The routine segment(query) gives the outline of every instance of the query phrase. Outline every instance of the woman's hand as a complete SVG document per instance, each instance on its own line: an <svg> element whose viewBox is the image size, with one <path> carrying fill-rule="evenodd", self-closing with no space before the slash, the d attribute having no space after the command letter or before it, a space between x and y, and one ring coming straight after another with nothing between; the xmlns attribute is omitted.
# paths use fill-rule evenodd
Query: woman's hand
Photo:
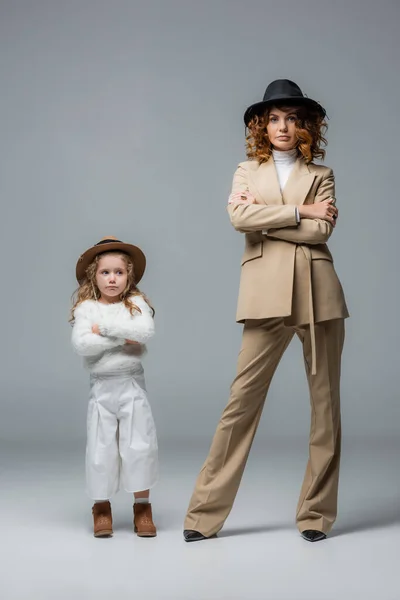
<svg viewBox="0 0 400 600"><path fill-rule="evenodd" d="M252 204L256 203L256 200L254 196L248 192L235 192L237 193L233 193L229 196L228 203L229 204Z"/></svg>
<svg viewBox="0 0 400 600"><path fill-rule="evenodd" d="M330 198L330 199L319 202L313 204L305 205L301 205L298 207L300 216L301 218L316 219L321 219L327 221L334 227L335 227L338 214L338 209L334 206L335 198Z"/></svg>
<svg viewBox="0 0 400 600"><path fill-rule="evenodd" d="M100 332L98 324L94 324L92 327L92 333L99 335L101 335Z"/></svg>

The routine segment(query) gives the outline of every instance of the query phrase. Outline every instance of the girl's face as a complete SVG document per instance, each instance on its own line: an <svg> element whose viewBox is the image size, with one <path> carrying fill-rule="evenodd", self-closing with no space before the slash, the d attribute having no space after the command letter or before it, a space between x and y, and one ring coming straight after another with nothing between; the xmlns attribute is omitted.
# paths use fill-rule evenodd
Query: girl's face
<svg viewBox="0 0 400 600"><path fill-rule="evenodd" d="M105 256L100 257L96 273L96 284L100 291L101 297L102 300L108 303L119 301L121 295L127 286L128 274L126 263L121 255L115 254L109 254Z"/></svg>
<svg viewBox="0 0 400 600"><path fill-rule="evenodd" d="M286 151L294 149L297 145L296 126L296 122L298 119L296 108L284 108L280 109L273 107L268 114L267 130L269 139L274 149L282 151Z"/></svg>

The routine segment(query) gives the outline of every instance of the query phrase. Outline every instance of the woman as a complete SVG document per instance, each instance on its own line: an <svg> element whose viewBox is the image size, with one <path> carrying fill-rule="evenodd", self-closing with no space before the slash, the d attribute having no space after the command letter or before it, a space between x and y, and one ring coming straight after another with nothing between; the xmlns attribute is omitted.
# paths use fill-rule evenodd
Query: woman
<svg viewBox="0 0 400 600"><path fill-rule="evenodd" d="M240 163L234 177L228 210L234 229L245 234L245 250L242 262L237 321L245 324L236 377L231 387L231 394L216 431L208 457L198 477L185 522L184 537L186 541L196 541L213 536L221 529L232 507L259 421L270 382L284 352L295 333L301 339L310 392L312 414L308 463L297 509L296 522L302 537L311 542L325 539L336 518L341 436L340 415L340 367L344 336L344 320L348 315L342 288L334 269L332 257L326 244L335 226L338 213L335 203L334 176L331 169L313 163L314 158L324 158L325 110L315 101L305 97L298 86L289 80L276 80L267 87L263 101L249 107L243 116L248 129L247 144L248 161Z"/></svg>

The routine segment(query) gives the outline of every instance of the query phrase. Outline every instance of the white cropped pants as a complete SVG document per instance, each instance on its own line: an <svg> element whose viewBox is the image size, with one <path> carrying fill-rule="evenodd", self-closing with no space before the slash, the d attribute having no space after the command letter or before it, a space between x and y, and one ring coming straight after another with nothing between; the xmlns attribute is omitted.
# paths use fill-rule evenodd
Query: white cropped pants
<svg viewBox="0 0 400 600"><path fill-rule="evenodd" d="M128 492L136 492L148 489L154 486L158 479L158 449L155 424L147 397L143 370L141 366L135 373L101 376L92 374L87 420L86 477L88 495L94 500L108 499L117 492L120 486Z"/></svg>

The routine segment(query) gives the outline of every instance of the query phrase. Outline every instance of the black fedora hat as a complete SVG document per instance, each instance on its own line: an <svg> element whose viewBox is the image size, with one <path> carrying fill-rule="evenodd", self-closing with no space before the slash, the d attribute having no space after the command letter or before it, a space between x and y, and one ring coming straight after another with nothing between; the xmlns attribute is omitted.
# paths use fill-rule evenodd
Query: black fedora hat
<svg viewBox="0 0 400 600"><path fill-rule="evenodd" d="M274 81L268 85L264 95L263 101L254 104L247 108L244 115L244 119L246 127L254 115L262 115L267 107L276 104L298 105L307 106L316 110L320 113L321 117L326 117L326 110L316 101L309 98L304 95L298 85L292 81L284 79Z"/></svg>

